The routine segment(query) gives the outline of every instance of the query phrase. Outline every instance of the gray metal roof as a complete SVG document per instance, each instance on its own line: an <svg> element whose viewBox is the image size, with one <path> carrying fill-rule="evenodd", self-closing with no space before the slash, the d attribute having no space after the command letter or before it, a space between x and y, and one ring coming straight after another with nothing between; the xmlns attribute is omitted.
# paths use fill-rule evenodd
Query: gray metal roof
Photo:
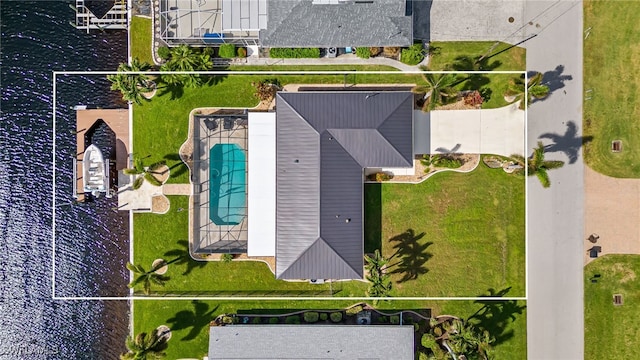
<svg viewBox="0 0 640 360"><path fill-rule="evenodd" d="M372 0L368 1L358 0L337 1L327 4L312 0L268 0L268 14L267 29L261 30L259 36L262 46L269 47L310 47L389 46L410 46L413 42L412 17L407 10L407 0Z"/></svg>
<svg viewBox="0 0 640 360"><path fill-rule="evenodd" d="M414 326L370 325L332 326L326 325L235 325L230 326L210 326L210 334L208 359L259 359L263 360L272 359L339 359L352 360L357 359L414 360Z"/></svg>
<svg viewBox="0 0 640 360"><path fill-rule="evenodd" d="M412 135L413 131L413 94L409 92L279 92L276 99L276 277L282 279L354 279L363 277L363 167L411 167L413 163Z"/></svg>

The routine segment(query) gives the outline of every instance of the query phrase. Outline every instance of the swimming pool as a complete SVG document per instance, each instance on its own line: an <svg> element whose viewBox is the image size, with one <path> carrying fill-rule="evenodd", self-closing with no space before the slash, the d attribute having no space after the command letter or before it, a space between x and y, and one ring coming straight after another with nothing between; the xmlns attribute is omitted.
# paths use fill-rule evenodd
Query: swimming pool
<svg viewBox="0 0 640 360"><path fill-rule="evenodd" d="M244 150L235 144L216 144L210 150L210 219L217 225L238 225L246 214L246 156Z"/></svg>

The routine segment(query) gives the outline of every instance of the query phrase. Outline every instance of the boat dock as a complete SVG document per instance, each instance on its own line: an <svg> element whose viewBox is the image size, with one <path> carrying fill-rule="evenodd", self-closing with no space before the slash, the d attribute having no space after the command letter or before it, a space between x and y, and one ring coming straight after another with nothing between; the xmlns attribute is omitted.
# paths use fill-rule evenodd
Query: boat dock
<svg viewBox="0 0 640 360"><path fill-rule="evenodd" d="M77 150L73 168L75 180L73 185L73 196L80 202L85 201L85 195L83 192L83 162L85 149L90 145L85 140L85 134L90 130L100 121L104 121L115 134L116 138L115 150L116 154L116 172L127 168L129 155L129 113L128 109L87 109L84 107L80 106L76 108L76 130Z"/></svg>
<svg viewBox="0 0 640 360"><path fill-rule="evenodd" d="M128 26L127 21L127 0L115 0L114 5L101 17L96 16L86 5L84 0L75 0L75 6L69 5L76 11L75 20L75 25L72 23L77 29L86 30L88 34L90 30L108 30L112 29L119 30L126 30Z"/></svg>

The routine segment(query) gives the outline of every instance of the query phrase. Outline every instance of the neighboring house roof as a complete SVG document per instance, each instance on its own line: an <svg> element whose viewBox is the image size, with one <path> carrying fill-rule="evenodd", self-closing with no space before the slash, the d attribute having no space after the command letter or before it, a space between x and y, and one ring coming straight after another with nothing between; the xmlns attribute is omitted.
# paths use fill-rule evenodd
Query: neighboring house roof
<svg viewBox="0 0 640 360"><path fill-rule="evenodd" d="M260 31L259 37L261 45L265 47L339 47L364 46L368 47L397 46L410 46L413 42L413 22L412 17L407 9L407 0L288 0L284 1L276 0L269 0L267 29Z"/></svg>
<svg viewBox="0 0 640 360"><path fill-rule="evenodd" d="M412 133L413 121L413 94L409 92L279 92L276 98L276 276L280 279L354 279L363 277L363 167L413 167Z"/></svg>
<svg viewBox="0 0 640 360"><path fill-rule="evenodd" d="M372 325L258 325L233 325L229 326L210 326L210 336L208 358L213 359L340 359L379 359L414 360L414 326Z"/></svg>

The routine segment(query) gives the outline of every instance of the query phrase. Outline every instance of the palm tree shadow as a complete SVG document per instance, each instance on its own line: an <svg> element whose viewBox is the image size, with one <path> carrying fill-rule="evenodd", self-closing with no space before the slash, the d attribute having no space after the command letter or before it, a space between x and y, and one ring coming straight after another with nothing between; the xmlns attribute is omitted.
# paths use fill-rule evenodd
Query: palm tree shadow
<svg viewBox="0 0 640 360"><path fill-rule="evenodd" d="M169 262L179 265L187 264L186 270L181 275L186 275L190 274L193 269L198 268L202 268L208 264L204 261L196 261L191 258L189 247L189 244L187 240L180 240L177 242L181 247L181 248L168 251L163 254L166 256L170 256L176 259Z"/></svg>
<svg viewBox="0 0 640 360"><path fill-rule="evenodd" d="M390 258L399 257L399 261L394 264L389 265L389 268L394 267L396 268L389 273L394 274L402 274L402 278L396 282L401 283L410 280L414 280L428 272L428 268L424 265L433 255L425 250L433 244L433 242L419 243L419 240L425 236L424 232L416 235L413 229L409 229L402 234L391 237L390 241L397 243L392 247L396 250Z"/></svg>
<svg viewBox="0 0 640 360"><path fill-rule="evenodd" d="M572 164L577 161L579 154L580 147L592 141L594 136L583 136L581 137L577 136L577 124L573 121L567 121L567 128L564 135L555 134L553 133L545 133L539 136L540 140L546 138L551 140L553 143L545 146L545 152L563 152L569 159L569 163Z"/></svg>
<svg viewBox="0 0 640 360"><path fill-rule="evenodd" d="M478 327L488 331L496 340L494 345L498 345L510 339L515 335L513 330L507 330L507 328L513 321L517 320L517 315L522 315L527 305L521 305L515 300L478 300L474 302L483 306L467 319L477 325ZM504 297L510 291L511 287L498 291L492 288L488 289L489 295L480 295L480 297Z"/></svg>
<svg viewBox="0 0 640 360"><path fill-rule="evenodd" d="M457 71L491 71L502 65L502 61L496 60L490 63L488 57L480 59L481 56L472 57L467 55L463 55L455 58L451 68ZM485 74L471 74L462 80L464 84L461 90L479 90L484 86L488 85L491 81L489 77Z"/></svg>
<svg viewBox="0 0 640 360"><path fill-rule="evenodd" d="M543 74L542 83L543 84L548 86L551 93L555 91L564 87L566 81L570 81L574 78L570 75L563 75L564 69L565 69L564 65L559 65L553 70L547 71Z"/></svg>
<svg viewBox="0 0 640 360"><path fill-rule="evenodd" d="M158 85L158 96L161 97L167 94L170 94L170 100L174 100L178 99L182 97L184 93L184 89L183 85L173 84L169 84L165 82L162 82L162 86Z"/></svg>
<svg viewBox="0 0 640 360"><path fill-rule="evenodd" d="M167 322L171 324L169 328L173 331L185 329L191 327L191 329L187 335L180 340L187 341L195 339L201 333L203 328L208 327L213 318L213 314L217 311L219 305L208 311L209 305L194 299L191 303L193 307L193 310L183 310L178 312L171 318L167 319Z"/></svg>
<svg viewBox="0 0 640 360"><path fill-rule="evenodd" d="M171 161L175 161L175 163L170 166L171 176L174 177L178 176L188 171L188 167L187 166L182 160L182 159L179 154L175 153L171 153L173 154L168 154L163 157L166 160Z"/></svg>

